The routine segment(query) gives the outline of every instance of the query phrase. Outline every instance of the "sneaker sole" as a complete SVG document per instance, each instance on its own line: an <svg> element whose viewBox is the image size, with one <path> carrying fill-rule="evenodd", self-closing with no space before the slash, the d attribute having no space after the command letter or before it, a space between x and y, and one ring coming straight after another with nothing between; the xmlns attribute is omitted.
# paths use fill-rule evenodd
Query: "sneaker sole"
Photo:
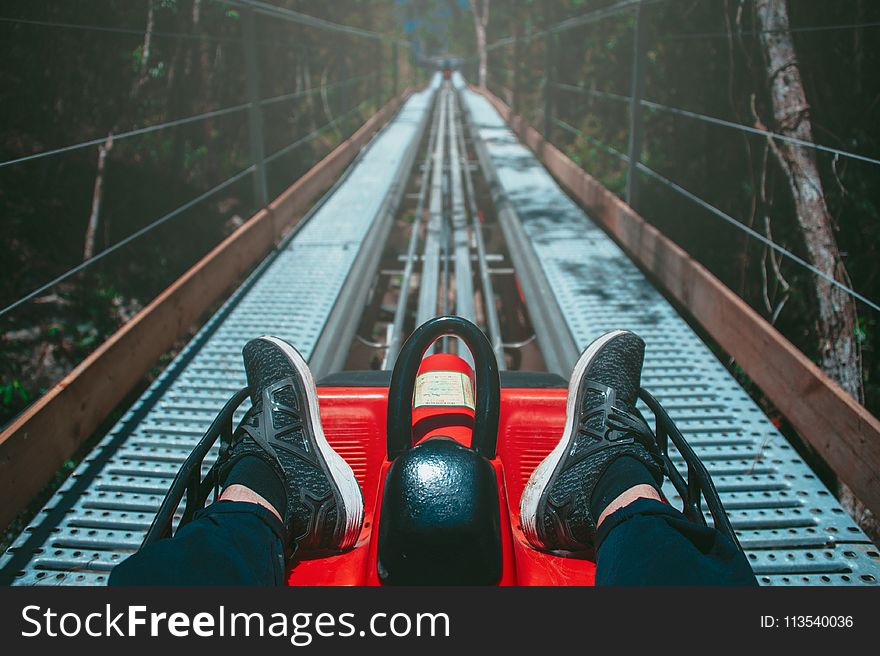
<svg viewBox="0 0 880 656"><path fill-rule="evenodd" d="M520 509L521 525L526 538L531 544L545 546L538 533L537 518L542 499L549 488L554 476L568 453L571 442L575 435L576 416L580 414L580 409L575 408L581 381L586 370L593 361L600 349L613 339L628 332L624 330L615 330L605 334L592 343L582 355L572 372L568 392L566 410L566 423L564 431L557 445L535 469L525 487L521 498Z"/></svg>
<svg viewBox="0 0 880 656"><path fill-rule="evenodd" d="M340 539L339 550L350 549L355 543L360 533L363 519L363 496L359 485L351 467L329 444L324 433L320 418L320 413L315 382L307 364L298 351L284 341L272 336L262 336L260 339L271 343L283 351L294 366L302 380L307 399L311 431L318 454L332 485L335 489L337 498L341 503L344 514L344 531Z"/></svg>

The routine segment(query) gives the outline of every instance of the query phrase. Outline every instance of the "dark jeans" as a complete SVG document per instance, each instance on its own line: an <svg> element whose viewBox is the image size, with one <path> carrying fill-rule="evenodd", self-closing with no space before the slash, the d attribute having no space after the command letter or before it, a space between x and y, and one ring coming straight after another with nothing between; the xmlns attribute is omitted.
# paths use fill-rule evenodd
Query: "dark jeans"
<svg viewBox="0 0 880 656"><path fill-rule="evenodd" d="M131 556L112 571L109 585L244 585L267 586L283 585L285 579L283 529L278 519L264 508L250 503L219 501L202 511L172 539L160 541ZM755 585L756 581L747 560L731 542L715 530L693 524L674 508L654 500L640 499L614 513L603 522L598 535L597 585Z"/></svg>
<svg viewBox="0 0 880 656"><path fill-rule="evenodd" d="M697 525L685 518L679 511L668 505L655 500L639 499L629 505L616 511L602 523L597 536L598 552L596 585L721 585L756 586L757 582L746 558L728 538L712 528Z"/></svg>
<svg viewBox="0 0 880 656"><path fill-rule="evenodd" d="M109 579L108 585L228 585L271 586L284 585L286 571L284 557L283 526L276 516L261 506L245 502L217 501L201 511L171 539L161 540L137 552L114 568Z"/></svg>

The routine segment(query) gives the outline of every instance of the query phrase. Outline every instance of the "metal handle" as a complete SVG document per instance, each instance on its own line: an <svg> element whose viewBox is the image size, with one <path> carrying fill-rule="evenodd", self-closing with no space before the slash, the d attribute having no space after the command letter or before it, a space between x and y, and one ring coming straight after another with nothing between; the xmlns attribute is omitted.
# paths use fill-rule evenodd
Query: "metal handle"
<svg viewBox="0 0 880 656"><path fill-rule="evenodd" d="M702 509L701 499L704 499L716 529L728 538L742 551L741 546L708 471L669 416L667 412L651 394L642 388L639 395L655 416L655 432L667 475L683 501L683 514L690 520L705 526L706 522ZM668 455L668 448L670 439L687 464L687 479L685 480Z"/></svg>
<svg viewBox="0 0 880 656"><path fill-rule="evenodd" d="M249 395L249 389L245 387L238 391L225 405L194 449L186 459L173 481L157 512L141 546L143 548L159 540L171 537L174 516L185 493L186 501L177 530L190 521L198 510L203 508L215 481L216 463L203 479L201 475L202 464L214 443L225 436L230 442L233 429L233 417L236 410Z"/></svg>
<svg viewBox="0 0 880 656"><path fill-rule="evenodd" d="M401 349L393 370L389 393L387 417L387 452L389 461L411 449L413 444L412 409L415 381L424 353L440 337L453 335L464 341L473 356L476 382L475 416L472 441L472 449L489 459L495 458L500 410L500 380L497 362L488 338L475 324L459 316L444 316L427 321L412 333Z"/></svg>

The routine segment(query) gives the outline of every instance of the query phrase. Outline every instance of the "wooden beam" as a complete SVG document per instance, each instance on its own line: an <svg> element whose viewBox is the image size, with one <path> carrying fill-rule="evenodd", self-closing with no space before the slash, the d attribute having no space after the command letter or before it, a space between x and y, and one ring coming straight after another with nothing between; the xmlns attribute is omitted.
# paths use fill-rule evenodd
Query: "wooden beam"
<svg viewBox="0 0 880 656"><path fill-rule="evenodd" d="M0 527L5 527L33 498L61 466L84 442L168 350L195 325L206 312L220 300L250 267L262 259L322 192L326 191L369 140L390 118L412 91L408 88L374 115L352 135L300 178L265 209L258 212L192 267L86 358L62 380L8 425L0 435Z"/></svg>
<svg viewBox="0 0 880 656"><path fill-rule="evenodd" d="M667 295L677 301L738 364L838 476L874 514L880 516L880 422L867 410L847 394L818 367L752 308L703 266L582 169L489 91L470 87L489 101L573 198L580 202L642 269L652 275Z"/></svg>

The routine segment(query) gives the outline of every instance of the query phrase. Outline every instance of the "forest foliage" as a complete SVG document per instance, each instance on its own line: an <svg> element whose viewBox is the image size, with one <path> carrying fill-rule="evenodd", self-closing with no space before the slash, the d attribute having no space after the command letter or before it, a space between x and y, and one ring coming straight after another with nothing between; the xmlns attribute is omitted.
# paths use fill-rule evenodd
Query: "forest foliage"
<svg viewBox="0 0 880 656"><path fill-rule="evenodd" d="M4 120L0 128L0 162L246 102L239 12L218 0L90 0L48 3L6 0L0 18L0 34L7 53L0 74ZM249 175L25 305L0 318L0 424L14 416L255 210ZM275 196L361 123L390 92L390 48L371 41L262 18L258 22L262 98L317 88L325 89L264 107L266 152L272 153L336 120L335 124L268 166L269 196ZM646 36L645 99L743 124L773 128L766 67L752 0L669 0L649 3L643 14ZM98 253L250 166L247 112L232 113L114 142L108 151L94 251ZM875 157L880 153L880 77L880 5L866 0L788 0L790 18L816 142ZM796 254L805 253L787 184L765 138L660 111L645 111L644 163ZM4 306L81 262L96 182L99 146L0 168L0 195L4 239L0 241L0 306ZM644 216L701 261L812 358L820 352L811 274L662 185L643 178L639 208ZM633 52L633 13L629 11L559 34L553 63L557 82L608 96L552 88L554 116L578 132L554 128L552 140L613 191L623 195L627 168L598 144L627 150L628 106L606 94L629 95ZM488 86L540 128L544 124L547 40L528 36L564 19L615 4L612 0L494 0L487 25L487 43L517 35L521 38L489 52ZM474 79L475 30L467 0L272 0L302 13L410 39L414 56L454 53L466 58L465 74ZM837 240L852 286L870 299L880 298L877 165L820 152L818 160ZM861 351L866 406L876 414L880 405L880 352L876 312L860 304L855 332ZM401 83L414 79L408 51L400 53ZM150 43L144 39L151 5L154 21Z"/></svg>
<svg viewBox="0 0 880 656"><path fill-rule="evenodd" d="M0 11L0 34L5 56L0 72L0 100L5 118L0 126L0 161L7 161L94 139L99 145L0 167L0 206L3 235L0 245L0 308L82 263L97 186L101 199L92 249L96 255L237 175L237 179L137 239L0 318L0 426L53 385L119 327L255 211L251 175L239 175L251 165L247 110L241 108L248 102L240 10L217 0L93 0L39 3L7 0ZM275 197L360 125L391 95L390 44L259 16L256 20L260 99L272 100L262 106L266 157L297 144L267 165L269 199ZM392 2L298 0L280 4L303 13L398 37L403 33ZM136 136L105 141L108 136L229 108L235 110ZM398 53L400 84L413 82L407 51ZM101 147L107 150L103 174L98 173Z"/></svg>

